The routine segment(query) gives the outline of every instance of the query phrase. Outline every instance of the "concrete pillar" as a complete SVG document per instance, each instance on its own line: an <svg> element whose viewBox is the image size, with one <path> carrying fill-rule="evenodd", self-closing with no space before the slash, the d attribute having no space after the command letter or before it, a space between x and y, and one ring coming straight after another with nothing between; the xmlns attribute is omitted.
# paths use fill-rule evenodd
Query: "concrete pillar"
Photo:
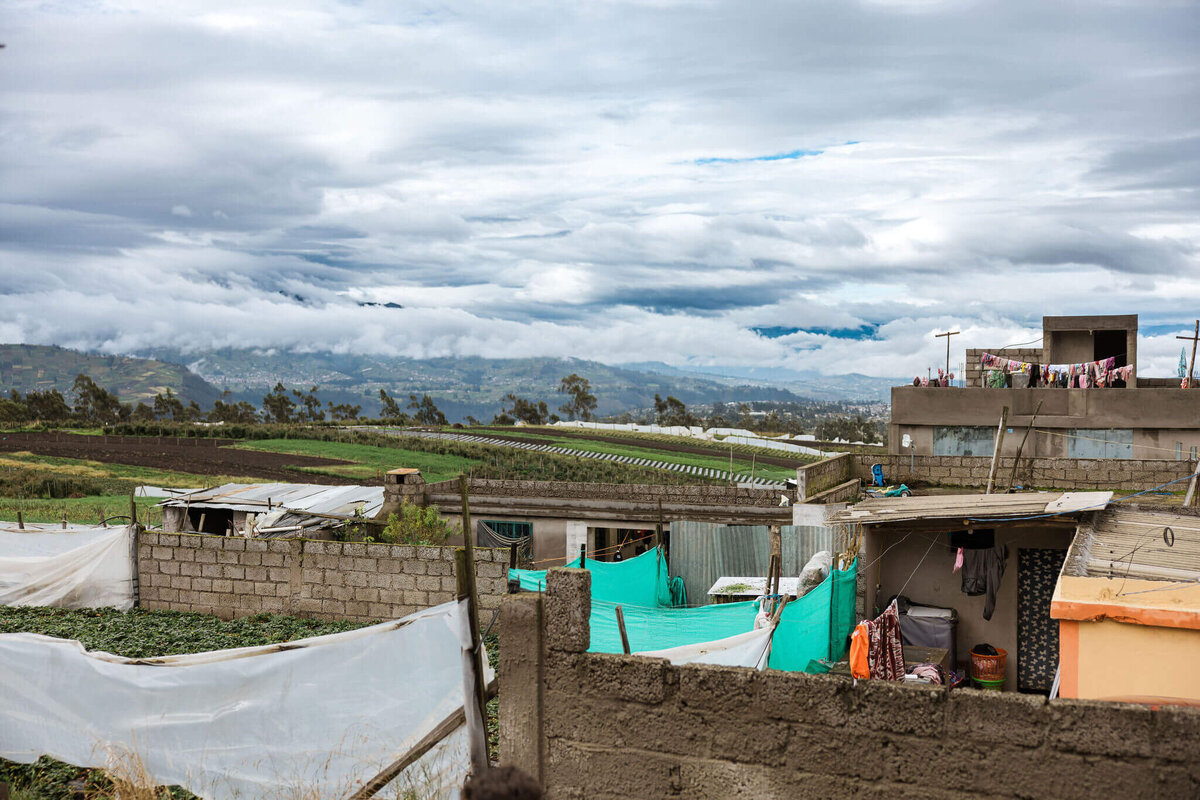
<svg viewBox="0 0 1200 800"><path fill-rule="evenodd" d="M588 544L588 526L586 521L567 521L565 524L565 548L566 558L568 562L573 560L578 557L580 546Z"/></svg>
<svg viewBox="0 0 1200 800"><path fill-rule="evenodd" d="M543 596L539 593L521 593L503 598L500 609L500 656L497 673L500 698L498 716L500 748L499 759L501 764L518 767L542 783L544 776L545 739L543 729L544 657Z"/></svg>
<svg viewBox="0 0 1200 800"><path fill-rule="evenodd" d="M548 649L572 653L585 653L590 645L590 591L591 573L585 569L571 569L560 568L548 570L546 578L547 582L545 603L546 631L546 642Z"/></svg>
<svg viewBox="0 0 1200 800"><path fill-rule="evenodd" d="M590 574L587 570L558 568L547 571L546 594L524 593L507 596L502 600L500 615L500 655L498 671L499 694L500 764L519 767L545 785L546 769L545 705L546 663L550 654L583 654L590 645Z"/></svg>

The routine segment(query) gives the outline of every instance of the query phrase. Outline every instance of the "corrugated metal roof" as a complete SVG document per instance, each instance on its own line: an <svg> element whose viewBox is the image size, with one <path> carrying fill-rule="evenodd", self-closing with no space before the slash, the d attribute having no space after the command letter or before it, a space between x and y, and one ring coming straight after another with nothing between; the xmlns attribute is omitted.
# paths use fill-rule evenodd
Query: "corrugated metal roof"
<svg viewBox="0 0 1200 800"><path fill-rule="evenodd" d="M1077 543L1083 550L1084 574L1095 577L1121 577L1178 581L1200 580L1200 517L1178 513L1165 509L1124 508L1116 507L1098 515L1092 529L1081 527L1079 535L1085 539Z"/></svg>
<svg viewBox="0 0 1200 800"><path fill-rule="evenodd" d="M376 515L382 507L384 498L384 487L271 483L267 484L231 484L205 489L163 501L159 505L165 507L217 508L259 514L256 528L280 527L298 525L311 520L314 514L352 516L356 511L362 516L370 518ZM336 524L336 520L330 520L329 525Z"/></svg>
<svg viewBox="0 0 1200 800"><path fill-rule="evenodd" d="M830 515L828 522L832 524L841 523L882 524L905 521L948 519L1004 519L1043 514L1074 514L1086 510L1104 508L1111 499L1113 492L1037 492L1031 493L981 495L942 495L878 498L871 498Z"/></svg>

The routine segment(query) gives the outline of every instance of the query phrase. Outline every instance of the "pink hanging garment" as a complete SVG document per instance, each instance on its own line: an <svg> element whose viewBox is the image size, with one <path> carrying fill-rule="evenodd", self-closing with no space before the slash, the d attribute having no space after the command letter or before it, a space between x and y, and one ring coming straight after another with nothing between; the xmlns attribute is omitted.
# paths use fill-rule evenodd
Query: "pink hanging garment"
<svg viewBox="0 0 1200 800"><path fill-rule="evenodd" d="M956 573L962 568L964 559L964 547L958 547L956 557L952 571L952 573Z"/></svg>

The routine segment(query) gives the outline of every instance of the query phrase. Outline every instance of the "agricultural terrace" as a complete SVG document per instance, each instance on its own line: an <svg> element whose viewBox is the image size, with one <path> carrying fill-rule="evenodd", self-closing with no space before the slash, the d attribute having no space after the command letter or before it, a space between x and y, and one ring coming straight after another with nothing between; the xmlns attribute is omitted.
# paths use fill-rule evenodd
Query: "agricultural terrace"
<svg viewBox="0 0 1200 800"><path fill-rule="evenodd" d="M471 432L499 438L524 440L585 451L656 460L718 470L728 470L733 453L733 472L780 481L795 478L795 468L818 459L813 456L739 444L730 444L658 434L594 431L565 431L555 428L524 428L488 427L481 429L467 429Z"/></svg>

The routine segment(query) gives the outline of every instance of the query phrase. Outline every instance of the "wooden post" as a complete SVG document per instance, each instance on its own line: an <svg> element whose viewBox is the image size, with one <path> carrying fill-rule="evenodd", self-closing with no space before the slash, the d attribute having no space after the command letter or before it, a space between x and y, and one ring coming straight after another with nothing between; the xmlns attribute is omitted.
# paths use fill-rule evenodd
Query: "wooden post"
<svg viewBox="0 0 1200 800"><path fill-rule="evenodd" d="M1006 490L1011 490L1014 484L1020 457L1024 446L1036 421L1037 416L1044 400L1039 400L1016 452L1013 465L1007 485Z"/></svg>
<svg viewBox="0 0 1200 800"><path fill-rule="evenodd" d="M733 448L731 444L730 449L730 455L729 478L730 484L733 485L735 481L734 482L733 461Z"/></svg>
<svg viewBox="0 0 1200 800"><path fill-rule="evenodd" d="M623 653L629 655L631 651L624 619L622 606L618 604L615 608L616 618L622 643Z"/></svg>
<svg viewBox="0 0 1200 800"><path fill-rule="evenodd" d="M995 475L1003 442L1004 436L1009 410L1008 406L1003 406L1002 413L1000 421L994 441L994 450L987 483L985 491L985 494L990 494L993 488Z"/></svg>
<svg viewBox="0 0 1200 800"><path fill-rule="evenodd" d="M67 528L67 516L65 512L62 515L61 523L64 530Z"/></svg>
<svg viewBox="0 0 1200 800"><path fill-rule="evenodd" d="M1188 489L1183 503L1184 507L1191 506L1196 495L1197 482L1200 477L1200 459L1197 459L1196 466L1190 481L1189 480Z"/></svg>
<svg viewBox="0 0 1200 800"><path fill-rule="evenodd" d="M509 570L517 568L517 545L515 542L510 545L509 562Z"/></svg>
<svg viewBox="0 0 1200 800"><path fill-rule="evenodd" d="M961 331L952 331L948 332L935 334L935 338L946 337L946 363L945 376L947 381L947 385L949 385L950 363L950 337L954 335L958 335Z"/></svg>
<svg viewBox="0 0 1200 800"><path fill-rule="evenodd" d="M579 568L583 569L586 568L586 543L580 545L579 564Z"/></svg>
<svg viewBox="0 0 1200 800"><path fill-rule="evenodd" d="M468 605L469 626L473 652L472 662L476 699L479 705L480 719L486 723L486 693L483 677L482 655L483 651L479 625L479 603L476 576L476 565L474 553L474 536L471 530L467 475L460 473L459 480L464 536L464 547L462 551L463 567L459 572L463 573L464 588ZM488 764L486 760L481 765L475 765L477 772L487 768ZM460 591L460 600L463 595ZM484 751L486 756L486 745Z"/></svg>
<svg viewBox="0 0 1200 800"><path fill-rule="evenodd" d="M478 618L477 598L475 592L475 575L473 554L465 548L455 550L456 591L458 599L467 601L468 624L470 629L471 649L468 667L473 688L473 696L465 701L477 703L481 722L486 726L486 693L483 681L482 652ZM472 773L479 773L488 768L486 741L480 747L477 743L470 748L472 759Z"/></svg>
<svg viewBox="0 0 1200 800"><path fill-rule="evenodd" d="M1177 336L1176 339L1188 340L1192 341L1193 347L1189 364L1185 388L1191 388L1197 349L1197 343L1200 342L1200 320L1197 320L1195 330L1193 337Z"/></svg>
<svg viewBox="0 0 1200 800"><path fill-rule="evenodd" d="M134 492L131 492L130 497L130 516L132 525L137 525L138 523L137 510Z"/></svg>
<svg viewBox="0 0 1200 800"><path fill-rule="evenodd" d="M18 522L18 526L19 530L24 530L23 513L20 511L17 512Z"/></svg>

